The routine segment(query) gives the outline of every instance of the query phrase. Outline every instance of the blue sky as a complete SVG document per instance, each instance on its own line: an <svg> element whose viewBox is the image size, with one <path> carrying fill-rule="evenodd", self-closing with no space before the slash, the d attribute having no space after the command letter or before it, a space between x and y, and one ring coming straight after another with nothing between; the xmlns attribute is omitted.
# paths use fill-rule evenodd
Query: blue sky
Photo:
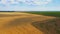
<svg viewBox="0 0 60 34"><path fill-rule="evenodd" d="M36 1L32 0L34 1L29 0L27 3L26 0L19 0L15 2L14 3L15 0L14 1L9 3L9 0L6 1L6 2L3 0L3 2L1 2L2 0L0 2L0 11L60 11L60 0L45 0L41 1L41 0L38 1L34 0ZM19 3L19 1L20 1L20 2ZM34 2L35 2L35 3L34 4Z"/></svg>

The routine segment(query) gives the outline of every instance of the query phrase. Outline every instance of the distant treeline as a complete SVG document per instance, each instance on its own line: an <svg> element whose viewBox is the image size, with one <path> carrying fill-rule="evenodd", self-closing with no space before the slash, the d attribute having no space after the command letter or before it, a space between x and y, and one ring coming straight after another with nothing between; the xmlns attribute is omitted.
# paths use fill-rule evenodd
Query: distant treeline
<svg viewBox="0 0 60 34"><path fill-rule="evenodd" d="M60 12L60 11L0 11L1 12Z"/></svg>
<svg viewBox="0 0 60 34"><path fill-rule="evenodd" d="M0 11L1 12L16 12L14 11Z"/></svg>

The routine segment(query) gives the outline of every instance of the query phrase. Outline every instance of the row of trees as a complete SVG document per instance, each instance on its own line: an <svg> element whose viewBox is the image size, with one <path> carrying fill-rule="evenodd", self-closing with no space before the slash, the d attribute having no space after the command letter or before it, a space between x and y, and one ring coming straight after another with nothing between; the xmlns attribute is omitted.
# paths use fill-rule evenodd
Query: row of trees
<svg viewBox="0 0 60 34"><path fill-rule="evenodd" d="M14 11L0 11L1 12L16 12Z"/></svg>

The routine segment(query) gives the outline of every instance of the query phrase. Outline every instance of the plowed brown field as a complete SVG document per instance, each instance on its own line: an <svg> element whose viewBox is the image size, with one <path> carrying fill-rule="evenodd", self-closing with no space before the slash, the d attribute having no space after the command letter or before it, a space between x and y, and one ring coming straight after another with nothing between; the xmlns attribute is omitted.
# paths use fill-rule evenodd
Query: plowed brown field
<svg viewBox="0 0 60 34"><path fill-rule="evenodd" d="M37 26L37 29L32 23L36 22L41 21L41 22L46 20L55 19L55 17L48 16L38 15L25 13L10 13L6 12L8 13L0 13L0 34L45 34L44 31L39 30Z"/></svg>

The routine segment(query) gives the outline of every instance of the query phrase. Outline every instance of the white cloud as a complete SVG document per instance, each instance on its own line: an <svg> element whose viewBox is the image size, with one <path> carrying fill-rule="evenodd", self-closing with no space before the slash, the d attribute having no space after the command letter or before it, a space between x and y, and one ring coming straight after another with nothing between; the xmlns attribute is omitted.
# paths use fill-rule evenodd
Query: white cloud
<svg viewBox="0 0 60 34"><path fill-rule="evenodd" d="M17 4L15 3L19 4L17 3L21 2L27 5L32 5L30 4L35 5L42 5L47 4L53 0L3 0L1 1L2 3L7 5L8 4ZM9 3L9 1L10 1L10 2Z"/></svg>
<svg viewBox="0 0 60 34"><path fill-rule="evenodd" d="M1 3L4 4L6 4L6 0L1 0L0 4Z"/></svg>
<svg viewBox="0 0 60 34"><path fill-rule="evenodd" d="M37 5L49 4L47 3L51 2L51 0L38 0L33 2Z"/></svg>
<svg viewBox="0 0 60 34"><path fill-rule="evenodd" d="M24 2L22 1L24 3L28 5L32 5L30 4L36 5L40 5L47 4L53 0L24 0Z"/></svg>

